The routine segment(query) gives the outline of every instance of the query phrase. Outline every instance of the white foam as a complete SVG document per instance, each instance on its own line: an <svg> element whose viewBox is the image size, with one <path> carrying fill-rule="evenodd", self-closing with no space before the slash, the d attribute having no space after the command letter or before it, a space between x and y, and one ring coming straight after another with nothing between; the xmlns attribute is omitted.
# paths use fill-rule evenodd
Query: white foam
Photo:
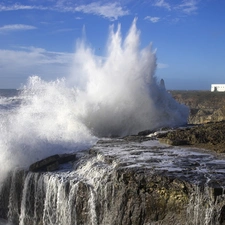
<svg viewBox="0 0 225 225"><path fill-rule="evenodd" d="M79 150L86 149L93 145L97 140L77 117L75 112L76 110L76 103L73 90L66 87L64 81L60 80L52 82L45 82L37 77L31 77L21 94L24 100L19 108L16 108L7 115L2 116L0 129L1 133L0 145L1 153L0 161L1 167L1 178L11 169L17 166L27 167L33 162L54 154L69 152L74 152Z"/></svg>
<svg viewBox="0 0 225 225"><path fill-rule="evenodd" d="M124 40L121 35L121 25L114 33L114 27L110 27L110 32L108 44L108 51L107 55L103 60L95 56L92 50L83 42L78 42L74 62L75 62L71 80L79 84L77 87L77 102L79 106L81 120L98 136L121 136L129 134L133 134L146 129L153 129L165 126L175 126L187 123L188 111L186 107L177 103L165 89L165 87L159 84L155 75L155 71L157 66L155 53L152 49L150 43L146 48L140 49L140 32L136 27L136 18Z"/></svg>
<svg viewBox="0 0 225 225"><path fill-rule="evenodd" d="M187 122L188 112L186 107L177 103L166 91L164 86L159 84L155 75L156 65L156 57L150 43L146 48L140 49L140 32L136 29L136 18L124 40L121 35L121 25L114 33L114 26L110 27L110 32L107 46L108 52L104 59L97 57L91 49L82 41L77 43L77 49L74 55L74 65L70 77L49 82L42 80L36 76L30 77L19 98L23 100L21 105L14 108L7 114L0 114L0 130L1 134L0 145L1 154L0 161L1 166L0 175L2 180L7 172L18 165L26 167L30 164L45 157L58 153L72 152L88 148L98 140L93 136L109 136L114 135L119 136L136 133L146 129L153 129L164 126L176 126Z"/></svg>

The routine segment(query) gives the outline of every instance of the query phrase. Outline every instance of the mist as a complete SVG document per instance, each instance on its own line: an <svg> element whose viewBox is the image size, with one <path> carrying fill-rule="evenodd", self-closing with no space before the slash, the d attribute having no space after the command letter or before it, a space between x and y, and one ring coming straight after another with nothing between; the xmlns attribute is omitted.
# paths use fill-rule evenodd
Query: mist
<svg viewBox="0 0 225 225"><path fill-rule="evenodd" d="M114 25L110 27L106 56L101 58L96 56L91 48L82 40L78 41L71 70L71 74L63 78L47 82L37 76L31 76L23 87L19 96L20 104L5 112L0 112L0 130L1 134L0 145L1 152L0 161L1 166L0 171L1 182L6 176L8 172L18 167L26 168L32 163L51 155L64 153L81 151L90 148L100 137L121 137L127 135L134 134L147 129L157 129L163 127L175 127L186 124L188 116L188 108L176 102L166 90L163 82L159 82L155 74L157 67L156 52L152 50L151 44L140 50L140 33L136 26L135 18L125 39L121 35L121 24L115 30Z"/></svg>
<svg viewBox="0 0 225 225"><path fill-rule="evenodd" d="M161 86L155 74L157 66L156 52L152 50L151 42L147 47L140 49L140 31L137 30L135 18L127 35L123 40L121 33L121 24L114 33L114 26L111 26L107 46L107 54L105 58L96 57L93 50L83 41L77 42L77 50L74 57L74 70L69 80L78 84L76 101L79 109L81 110L79 118L96 136L122 136L130 134L135 134L141 130L150 129L156 129L165 126L178 126L187 122L188 112L187 107L176 102L166 90L165 86Z"/></svg>

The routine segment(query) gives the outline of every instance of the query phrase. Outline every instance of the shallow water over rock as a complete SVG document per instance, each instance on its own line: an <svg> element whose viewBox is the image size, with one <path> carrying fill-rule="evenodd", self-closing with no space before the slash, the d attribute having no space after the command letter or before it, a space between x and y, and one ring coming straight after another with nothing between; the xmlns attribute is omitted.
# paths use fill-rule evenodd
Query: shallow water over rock
<svg viewBox="0 0 225 225"><path fill-rule="evenodd" d="M209 151L191 147L190 148L179 146L176 147L162 144L155 140L150 140L142 142L133 142L120 139L104 139L106 140L99 141L97 145L92 148L92 151L95 151L99 154L103 154L105 158L110 157L119 162L120 167L127 168L143 168L148 169L153 173L162 174L171 177L175 177L196 184L206 184L210 187L211 185L225 186L225 181L224 177L225 173L225 161L221 155L217 155Z"/></svg>
<svg viewBox="0 0 225 225"><path fill-rule="evenodd" d="M1 190L0 217L15 225L47 225L66 224L119 225L137 225L175 224L196 225L216 225L225 224L225 197L224 193L225 181L225 160L209 151L180 147L172 147L149 138L127 137L123 139L102 139L88 151L78 153L74 161L59 166L59 170L52 172L31 172L24 170L17 170L8 177Z"/></svg>

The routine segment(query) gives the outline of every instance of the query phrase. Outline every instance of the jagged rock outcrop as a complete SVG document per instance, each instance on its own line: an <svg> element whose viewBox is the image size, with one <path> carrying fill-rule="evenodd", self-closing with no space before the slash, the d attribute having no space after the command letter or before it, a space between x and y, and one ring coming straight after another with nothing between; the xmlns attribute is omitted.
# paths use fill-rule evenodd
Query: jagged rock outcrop
<svg viewBox="0 0 225 225"><path fill-rule="evenodd" d="M188 106L189 106L190 110L189 123L192 124L199 124L211 122L215 122L225 120L225 92L221 92L199 91L170 91L170 92L175 99L179 102Z"/></svg>
<svg viewBox="0 0 225 225"><path fill-rule="evenodd" d="M189 145L193 146L212 150L221 153L225 153L225 121L220 121L222 122L217 122L204 124L191 127L182 128L167 132L163 133L159 133L157 136L161 141L171 145Z"/></svg>

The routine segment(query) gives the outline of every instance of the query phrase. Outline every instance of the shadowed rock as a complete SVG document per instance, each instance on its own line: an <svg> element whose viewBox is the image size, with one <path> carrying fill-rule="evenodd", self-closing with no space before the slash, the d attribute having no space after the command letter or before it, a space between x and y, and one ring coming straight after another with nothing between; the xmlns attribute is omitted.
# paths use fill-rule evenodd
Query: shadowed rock
<svg viewBox="0 0 225 225"><path fill-rule="evenodd" d="M51 156L34 163L29 167L29 171L34 172L35 172L54 171L59 169L60 164L63 164L68 162L73 161L76 159L76 155L74 154L64 154L60 155L56 154L56 155Z"/></svg>

